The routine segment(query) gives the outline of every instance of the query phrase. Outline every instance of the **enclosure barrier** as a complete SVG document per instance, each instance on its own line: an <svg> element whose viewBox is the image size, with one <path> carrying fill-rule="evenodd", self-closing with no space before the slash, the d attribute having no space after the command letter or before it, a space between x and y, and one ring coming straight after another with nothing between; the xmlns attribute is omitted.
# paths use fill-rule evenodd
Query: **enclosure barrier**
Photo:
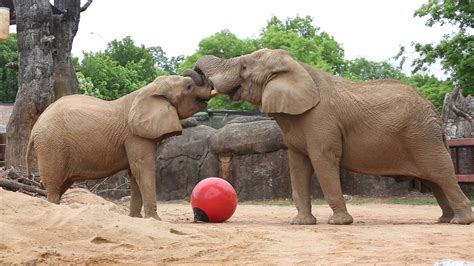
<svg viewBox="0 0 474 266"><path fill-rule="evenodd" d="M474 138L464 138L460 139L451 139L446 141L450 149L451 153L451 157L454 165L456 176L458 182L474 182L474 158L473 154L474 142ZM468 173L465 172L468 171Z"/></svg>
<svg viewBox="0 0 474 266"><path fill-rule="evenodd" d="M5 158L6 140L6 133L0 133L0 167L4 167L5 165Z"/></svg>

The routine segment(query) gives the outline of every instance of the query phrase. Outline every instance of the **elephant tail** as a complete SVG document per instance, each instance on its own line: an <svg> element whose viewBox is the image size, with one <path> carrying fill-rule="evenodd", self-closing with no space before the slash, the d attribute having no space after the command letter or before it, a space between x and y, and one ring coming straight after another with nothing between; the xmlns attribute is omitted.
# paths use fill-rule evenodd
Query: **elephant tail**
<svg viewBox="0 0 474 266"><path fill-rule="evenodd" d="M31 156L30 154L33 148L34 144L34 138L32 134L29 139L28 145L27 146L26 155L25 162L26 160L26 165L27 177L30 177L31 172L30 171L30 162Z"/></svg>
<svg viewBox="0 0 474 266"><path fill-rule="evenodd" d="M447 140L445 132L444 134L443 132L442 137L443 141L446 148L449 154L450 151L448 143L447 145Z"/></svg>

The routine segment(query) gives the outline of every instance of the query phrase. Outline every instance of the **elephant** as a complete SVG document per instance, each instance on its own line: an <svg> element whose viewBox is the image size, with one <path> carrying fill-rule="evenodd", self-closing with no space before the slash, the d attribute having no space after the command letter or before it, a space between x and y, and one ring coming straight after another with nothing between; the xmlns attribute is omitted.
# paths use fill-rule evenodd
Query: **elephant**
<svg viewBox="0 0 474 266"><path fill-rule="evenodd" d="M32 152L36 153L38 170L46 190L46 195L49 202L59 204L61 196L75 181L97 179L109 176L121 170L128 169L131 187L130 217L141 217L142 205L145 218L151 217L160 220L156 206L155 157L158 142L169 136L181 134L182 128L180 121L207 107L207 102L212 96L211 89L194 70L188 70L181 76L161 76L142 88L113 101L106 101L86 95L72 95L62 97L48 107L40 116L31 131L26 156L28 175L30 171Z"/></svg>
<svg viewBox="0 0 474 266"><path fill-rule="evenodd" d="M470 202L459 187L440 119L433 105L426 100L415 90L402 82L394 80L377 80L361 82L352 82L326 72L294 59L289 53L281 49L262 49L252 53L228 59L223 59L210 55L200 57L193 68L220 93L227 94L233 100L244 100L260 107L261 111L274 118L281 129L288 151L293 201L298 213L292 220L291 224L316 224L316 220L311 211L311 177L314 171L325 198L333 212L328 221L329 224L351 224L354 220L347 210L340 183L340 167L359 173L420 180L431 188L442 210L442 215L437 221L441 223L470 224L474 220Z"/></svg>

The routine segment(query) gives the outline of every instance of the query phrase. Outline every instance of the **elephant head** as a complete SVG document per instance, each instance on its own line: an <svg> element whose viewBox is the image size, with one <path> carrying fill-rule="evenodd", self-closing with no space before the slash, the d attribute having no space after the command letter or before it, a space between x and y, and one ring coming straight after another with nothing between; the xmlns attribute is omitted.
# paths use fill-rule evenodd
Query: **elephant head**
<svg viewBox="0 0 474 266"><path fill-rule="evenodd" d="M250 54L226 60L217 57L208 55L200 58L196 64L195 70L209 80L210 84L221 93L229 95L232 100L245 100L261 107L262 112L273 113L300 114L316 106L319 102L319 89L310 75L300 63L295 60L284 50L277 50L263 49Z"/></svg>
<svg viewBox="0 0 474 266"><path fill-rule="evenodd" d="M211 88L208 83L204 81L200 75L193 70L186 70L182 76L165 76L159 77L143 88L138 91L130 109L128 117L129 125L133 133L142 137L153 139L160 137L166 134L182 130L179 120L192 116L195 113L204 110L207 106L207 101L212 97ZM164 124L169 126L163 126Z"/></svg>

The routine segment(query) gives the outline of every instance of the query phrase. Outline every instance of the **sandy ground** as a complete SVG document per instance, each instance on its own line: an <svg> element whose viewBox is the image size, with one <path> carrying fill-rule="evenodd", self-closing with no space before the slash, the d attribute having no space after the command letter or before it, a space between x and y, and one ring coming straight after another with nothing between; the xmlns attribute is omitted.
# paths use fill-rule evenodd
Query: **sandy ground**
<svg viewBox="0 0 474 266"><path fill-rule="evenodd" d="M53 205L41 199L0 189L0 263L139 263L256 264L374 264L422 264L431 265L445 259L469 261L474 262L474 226L435 224L441 210L436 206L418 206L377 204L347 205L356 222L347 226L328 225L327 220L331 212L327 205L317 205L312 208L319 222L312 226L293 226L287 223L296 212L293 206L239 204L236 213L228 222L221 224L193 223L191 206L187 203L159 203L158 211L163 221L148 219L131 218L126 215L128 208L104 200L86 191L75 189L69 191L64 197L61 205Z"/></svg>

